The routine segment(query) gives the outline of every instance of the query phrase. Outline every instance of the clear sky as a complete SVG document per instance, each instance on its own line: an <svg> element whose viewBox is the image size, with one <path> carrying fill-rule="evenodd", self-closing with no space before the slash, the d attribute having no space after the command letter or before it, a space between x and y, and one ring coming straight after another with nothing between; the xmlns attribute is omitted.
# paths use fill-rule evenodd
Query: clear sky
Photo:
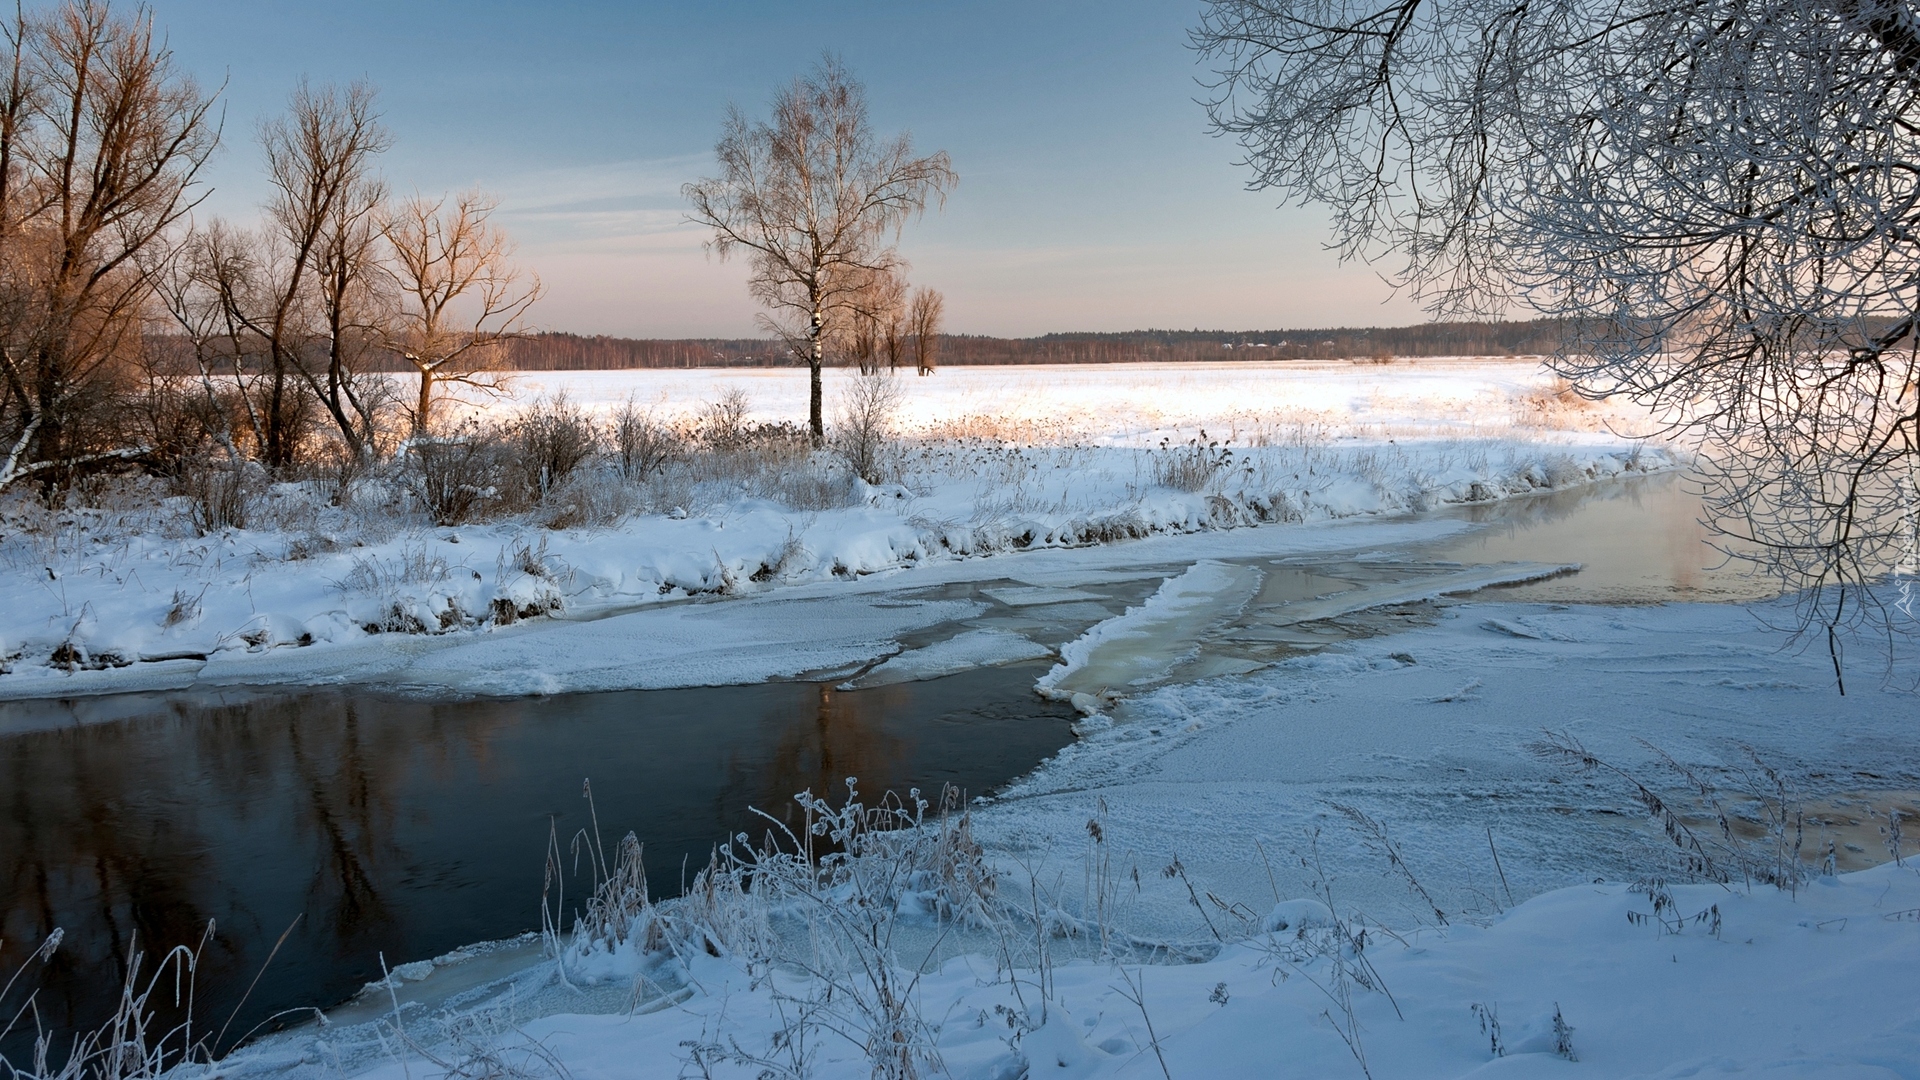
<svg viewBox="0 0 1920 1080"><path fill-rule="evenodd" d="M225 81L226 144L214 166L208 212L248 220L262 195L256 125L282 108L296 81L372 81L396 141L382 168L397 193L436 193L478 185L501 197L500 219L549 290L533 316L543 328L634 336L755 336L743 265L706 256L701 231L685 222L679 186L712 170L711 149L729 101L761 115L775 88L835 49L866 86L878 131L911 130L918 148L948 150L962 179L943 211L910 226L902 246L916 282L945 292L950 331L1002 335L1156 327L1259 328L1420 322L1418 308L1390 292L1367 266L1341 266L1324 249L1325 213L1277 206L1274 193L1246 192L1234 144L1207 135L1197 79L1207 73L1185 41L1196 5L1148 0L967 0L963 2L503 2L499 0L153 0L156 18L182 66L210 85Z"/></svg>

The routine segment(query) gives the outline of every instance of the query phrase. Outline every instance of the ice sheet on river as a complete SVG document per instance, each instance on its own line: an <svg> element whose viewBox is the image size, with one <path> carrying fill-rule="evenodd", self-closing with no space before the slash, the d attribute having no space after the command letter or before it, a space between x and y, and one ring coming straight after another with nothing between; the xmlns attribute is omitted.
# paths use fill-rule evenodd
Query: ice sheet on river
<svg viewBox="0 0 1920 1080"><path fill-rule="evenodd" d="M1089 713L1098 708L1102 698L1113 698L1163 682L1201 655L1206 637L1223 632L1259 593L1264 575L1254 566L1203 560L1165 583L1146 603L1098 624L1061 649L1061 662L1036 683L1040 693L1056 700L1071 701ZM1287 603L1259 611L1253 620L1263 626L1284 626L1333 618L1373 608L1470 593L1498 585L1528 582L1579 570L1578 564L1504 563L1378 583L1322 597ZM1256 662L1218 659L1187 676L1243 673L1264 666Z"/></svg>
<svg viewBox="0 0 1920 1080"><path fill-rule="evenodd" d="M935 678L984 667L1014 663L1051 656L1053 651L1018 634L992 629L974 629L924 647L899 652L841 687L845 689L858 689Z"/></svg>
<svg viewBox="0 0 1920 1080"><path fill-rule="evenodd" d="M1240 559L1294 557L1435 542L1471 528L1464 520L1430 517L1388 520L1367 519L1147 537L1130 542L935 563L900 571L759 591L706 601L651 603L627 614L579 622L540 619L476 633L437 635L385 634L305 648L280 647L94 671L19 664L0 683L0 700L233 685L400 685L432 693L511 694L747 683L801 674L854 671L902 649L898 639L947 621L972 617L978 604L942 609L899 595L978 582L1011 581L1018 585L994 589L1012 609L1061 611L1070 595L1097 595L1118 585L1162 578L1166 567L1208 558ZM542 680L539 665L551 662L551 681Z"/></svg>
<svg viewBox="0 0 1920 1080"><path fill-rule="evenodd" d="M1466 568L1454 572L1402 581L1382 583L1325 597L1286 604L1271 612L1263 612L1259 620L1263 625L1282 626L1334 618L1373 608L1468 594L1503 585L1523 584L1574 573L1581 569L1580 564L1500 563Z"/></svg>
<svg viewBox="0 0 1920 1080"><path fill-rule="evenodd" d="M1139 933L1207 933L1183 888L1153 886L1173 857L1223 900L1259 908L1272 902L1270 872L1285 895L1309 895L1316 873L1331 875L1342 900L1398 926L1422 916L1416 899L1335 805L1352 806L1385 823L1412 870L1446 910L1493 910L1492 895L1523 896L1601 878L1618 881L1667 870L1671 847L1620 783L1552 768L1526 751L1545 729L1570 732L1603 758L1668 790L1687 790L1648 743L1737 792L1754 754L1793 776L1806 803L1854 792L1908 792L1920 786L1913 736L1914 702L1904 679L1878 683L1886 640L1851 638L1848 695L1836 694L1825 648L1793 648L1765 624L1791 621L1792 601L1759 607L1693 604L1622 608L1473 602L1443 609L1434 625L1334 645L1242 678L1176 681L1132 696L1105 722L1088 721L1084 736L974 817L975 834L1015 870L1081 881L1090 818L1099 818L1115 867L1137 864L1150 885L1141 899ZM1902 639L1897 672L1920 670L1913 639ZM1804 855L1825 851L1829 835L1809 824ZM1884 836L1864 845L1884 852ZM1504 868L1494 865L1489 832Z"/></svg>
<svg viewBox="0 0 1920 1080"><path fill-rule="evenodd" d="M376 656L340 651L348 665L338 674L343 680L386 683L418 692L505 696L754 683L771 679L855 670L900 650L900 636L977 614L984 605L968 600L914 600L868 595L687 604L650 609L588 622L532 624L525 629L436 644L418 639L400 642ZM218 683L224 673L213 663L200 671L201 682ZM245 677L256 678L262 665L258 660L245 666ZM305 681L324 681L310 665Z"/></svg>
<svg viewBox="0 0 1920 1080"><path fill-rule="evenodd" d="M1061 662L1037 682L1037 690L1054 700L1075 700L1075 696L1127 692L1166 678L1182 661L1192 656L1202 635L1238 614L1259 588L1263 573L1255 566L1202 560L1177 577L1167 579L1145 603L1098 624L1061 649Z"/></svg>

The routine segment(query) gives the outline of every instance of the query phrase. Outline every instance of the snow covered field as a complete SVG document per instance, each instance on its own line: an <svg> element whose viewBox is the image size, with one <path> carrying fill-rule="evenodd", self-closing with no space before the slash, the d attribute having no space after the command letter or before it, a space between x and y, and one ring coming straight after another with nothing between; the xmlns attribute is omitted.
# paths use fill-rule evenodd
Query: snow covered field
<svg viewBox="0 0 1920 1080"><path fill-rule="evenodd" d="M951 370L908 383L896 479L826 509L710 486L599 527L389 525L385 534L340 515L212 536L170 535L133 511L7 534L2 695L28 696L226 682L373 682L438 694L525 694L824 676L870 686L1050 655L1059 663L1035 688L1079 708L1078 741L992 800L908 838L871 839L882 857L784 866L753 895L722 873L661 904L610 888L586 930L553 940L564 961L488 968L484 951L412 963L323 1026L262 1040L224 1065L226 1075L610 1077L1233 1077L1632 1076L1920 1077L1920 1032L1906 985L1920 957L1920 877L1899 814L1920 814L1911 693L1872 678L1873 642L1849 642L1858 676L1837 696L1825 653L1796 648L1756 618L1787 619L1789 603L1677 603L1747 593L1703 578L1697 541L1650 534L1588 549L1672 568L1663 577L1588 579L1576 546L1479 555L1485 537L1562 498L1576 540L1647 507L1678 455L1609 432L1633 419L1568 405L1525 363ZM762 419L794 420L805 406L799 372L567 373L523 379L520 401L558 390L598 410L628 400L680 414L744 385ZM1193 489L1162 482L1201 427L1234 451ZM1570 736L1606 765L1575 770L1528 747ZM1673 809L1668 838L1628 777ZM1465 509L1507 506L1510 524L1474 522ZM505 598L515 619L475 619Z"/></svg>
<svg viewBox="0 0 1920 1080"><path fill-rule="evenodd" d="M1669 892L1683 928L1655 926L1650 902L1623 884L1591 884L1535 897L1487 924L1370 935L1368 989L1342 980L1330 920L1313 900L1267 906L1268 931L1228 945L1204 962L1175 965L1070 962L1052 970L1043 989L1034 973L1011 975L980 954L949 961L918 981L920 1008L938 1031L920 1074L970 1080L1057 1078L1630 1077L1754 1076L1859 1080L1913 1076L1920 1045L1913 1019L1909 974L1920 960L1920 880L1913 869L1890 866L1815 883L1797 896L1693 885ZM727 959L699 954L686 968L692 995L660 997L629 1013L553 1015L499 1036L497 1056L534 1076L562 1066L578 1080L639 1076L863 1078L873 1074L856 1029L818 1032L791 1053L781 1036L816 988L804 976L748 971ZM417 1059L380 1065L366 1075L395 1080L435 1067ZM773 1002L773 991L788 995L784 1017Z"/></svg>
<svg viewBox="0 0 1920 1080"><path fill-rule="evenodd" d="M1488 359L1433 358L1383 364L1314 361L971 367L944 368L932 377L899 376L905 398L897 419L904 433L978 434L1047 443L1079 440L1094 445L1152 446L1165 436L1182 441L1204 427L1210 436L1244 445L1263 434L1270 438L1317 425L1333 436L1456 435L1481 438L1536 433L1543 414L1562 420L1566 411L1534 397L1553 383L1534 358ZM783 368L542 372L521 373L511 383L509 403L560 392L591 408L606 411L628 400L672 413L692 412L731 388L746 394L758 421L805 423L808 374L800 367ZM825 372L829 409L856 375L846 368ZM1581 426L1600 430L1590 415Z"/></svg>

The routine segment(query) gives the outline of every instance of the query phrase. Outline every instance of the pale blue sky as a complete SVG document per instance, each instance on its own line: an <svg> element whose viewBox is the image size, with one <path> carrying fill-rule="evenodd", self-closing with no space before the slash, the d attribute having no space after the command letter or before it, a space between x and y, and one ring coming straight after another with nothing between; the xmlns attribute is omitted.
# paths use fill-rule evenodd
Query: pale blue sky
<svg viewBox="0 0 1920 1080"><path fill-rule="evenodd" d="M932 3L543 3L336 0L329 2L155 0L154 11L181 64L208 84L226 80L227 144L214 168L211 212L246 219L260 196L255 126L282 106L295 81L373 81L397 143L382 165L396 191L436 193L477 184L497 194L523 260L549 283L535 320L547 328L641 336L734 336L754 333L744 268L707 258L699 231L684 223L679 185L710 170L711 148L728 101L760 113L775 88L834 48L868 87L872 115L880 131L910 130L921 149L947 149L962 179L945 210L909 227L903 247L916 280L945 292L952 331L1010 335L1152 327L1254 328L1418 322L1418 309L1390 294L1367 267L1341 267L1322 248L1326 220L1319 210L1277 209L1274 194L1245 192L1233 144L1207 136L1196 77L1206 73L1185 43L1197 6L1140 0Z"/></svg>

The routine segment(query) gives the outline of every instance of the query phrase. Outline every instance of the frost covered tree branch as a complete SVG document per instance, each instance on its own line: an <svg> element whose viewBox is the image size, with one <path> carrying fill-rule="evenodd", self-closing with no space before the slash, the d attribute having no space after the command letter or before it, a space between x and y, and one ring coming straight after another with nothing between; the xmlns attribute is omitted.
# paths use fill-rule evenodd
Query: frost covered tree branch
<svg viewBox="0 0 1920 1080"><path fill-rule="evenodd" d="M1806 593L1800 630L1878 616L1870 585L1898 563L1911 529L1920 446L1920 359L1913 330L1920 299L1920 19L1906 0L1391 0L1216 0L1191 35L1216 70L1207 104L1214 129L1239 141L1256 187L1332 208L1335 245L1344 257L1399 260L1391 278L1443 315L1528 309L1562 321L1566 340L1554 366L1590 397L1621 396L1649 407L1702 446L1708 514L1736 554Z"/></svg>

